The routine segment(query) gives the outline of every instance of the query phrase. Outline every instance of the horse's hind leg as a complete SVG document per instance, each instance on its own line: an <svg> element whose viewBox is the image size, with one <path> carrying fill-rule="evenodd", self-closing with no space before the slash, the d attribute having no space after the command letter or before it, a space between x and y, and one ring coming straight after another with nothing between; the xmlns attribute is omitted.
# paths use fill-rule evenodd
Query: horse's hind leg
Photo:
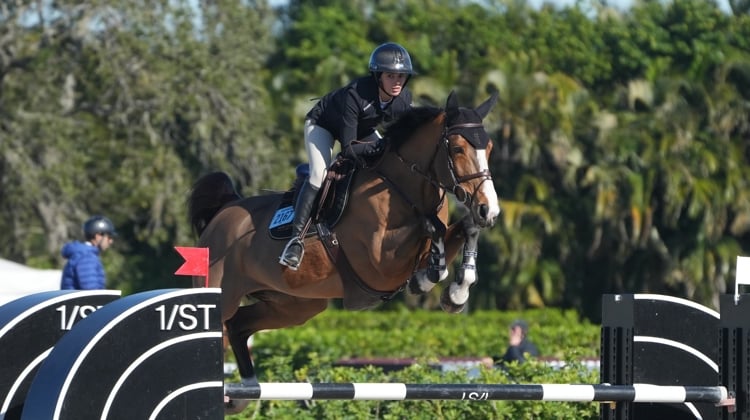
<svg viewBox="0 0 750 420"><path fill-rule="evenodd" d="M248 338L257 331L269 329L277 329L295 325L300 325L327 308L327 299L304 299L273 292L262 292L253 296L260 301L247 306L241 306L232 318L226 321L226 325L230 343L236 359L242 382L257 382L254 368L247 345Z"/></svg>
<svg viewBox="0 0 750 420"><path fill-rule="evenodd" d="M253 365L247 346L247 341L252 333L252 331L241 328L237 324L238 317L242 312L246 312L245 307L243 306L238 308L234 316L225 322L225 337L228 341L233 351L242 380L242 384L256 384L257 382ZM241 413L248 406L250 401L231 400L225 396L225 415Z"/></svg>
<svg viewBox="0 0 750 420"><path fill-rule="evenodd" d="M229 343L235 356L239 372L243 382L250 381L257 381L253 365L247 345L247 341L254 331L247 329L242 325L243 313L247 311L248 306L244 306L239 308L235 315L225 322Z"/></svg>

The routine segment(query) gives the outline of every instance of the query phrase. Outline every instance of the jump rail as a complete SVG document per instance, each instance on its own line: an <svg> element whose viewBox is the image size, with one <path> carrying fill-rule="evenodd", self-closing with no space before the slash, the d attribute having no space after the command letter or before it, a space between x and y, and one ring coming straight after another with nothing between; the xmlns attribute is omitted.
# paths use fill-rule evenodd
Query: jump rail
<svg viewBox="0 0 750 420"><path fill-rule="evenodd" d="M247 400L428 400L432 399L449 400L533 400L567 402L609 402L619 401L653 403L705 402L720 405L733 405L725 386L662 386L646 384L623 385L551 384L417 384L395 383L263 383L244 385L227 383L224 388L225 393L229 398Z"/></svg>

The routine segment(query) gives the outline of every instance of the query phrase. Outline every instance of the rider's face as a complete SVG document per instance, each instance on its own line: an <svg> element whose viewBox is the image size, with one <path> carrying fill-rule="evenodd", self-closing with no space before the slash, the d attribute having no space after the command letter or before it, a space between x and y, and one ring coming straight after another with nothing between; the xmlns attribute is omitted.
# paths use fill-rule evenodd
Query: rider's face
<svg viewBox="0 0 750 420"><path fill-rule="evenodd" d="M384 92L391 96L397 96L401 93L403 86L407 79L408 74L400 73L390 73L386 72L381 74L381 80L382 88Z"/></svg>

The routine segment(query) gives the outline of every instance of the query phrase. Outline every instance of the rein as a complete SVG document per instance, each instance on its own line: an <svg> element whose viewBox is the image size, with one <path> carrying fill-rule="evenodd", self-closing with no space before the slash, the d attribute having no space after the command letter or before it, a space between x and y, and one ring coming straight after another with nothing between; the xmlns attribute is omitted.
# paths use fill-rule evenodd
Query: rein
<svg viewBox="0 0 750 420"><path fill-rule="evenodd" d="M457 175L453 160L450 159L449 140L449 136L457 133L460 129L471 128L482 128L484 124L480 123L463 123L450 126L444 127L441 141L434 150L427 169L434 169L436 158L442 144L446 151L447 161L452 184L451 186L445 184L432 175L431 173L422 171L416 163L407 161L396 151L394 152L398 159L414 173L419 175L441 192L438 210L443 206L446 190L451 191L458 200L468 207L472 204L479 189L477 188L473 194L469 195L466 189L460 184L478 178L482 178L482 183L493 178L488 168L474 173L462 176ZM412 207L416 209L414 204L398 187L379 171L377 171L378 175L398 192Z"/></svg>

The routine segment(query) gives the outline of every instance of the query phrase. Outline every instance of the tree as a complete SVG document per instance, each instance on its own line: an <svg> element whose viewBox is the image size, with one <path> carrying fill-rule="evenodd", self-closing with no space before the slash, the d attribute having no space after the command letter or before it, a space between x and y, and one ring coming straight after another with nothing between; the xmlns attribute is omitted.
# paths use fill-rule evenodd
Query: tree
<svg viewBox="0 0 750 420"><path fill-rule="evenodd" d="M108 214L121 232L121 251L107 256L113 286L132 291L171 283L169 261L177 263L172 244L193 242L185 217L184 198L192 180L205 170L224 169L233 174L246 191L257 191L267 183L279 158L267 136L271 133L261 80L263 65L271 45L267 29L269 10L263 1L253 5L238 1L206 4L198 11L188 2L166 2L156 5L146 2L108 2L106 8L93 1L83 6L76 2L57 2L38 12L38 20L27 24L22 17L31 9L21 8L8 18L17 55L3 64L2 105L6 121L2 127L2 184L8 188L0 201L3 214L19 214L8 219L7 256L25 261L35 255L38 265L58 265L56 255L64 240L79 236L80 222L93 213Z"/></svg>

